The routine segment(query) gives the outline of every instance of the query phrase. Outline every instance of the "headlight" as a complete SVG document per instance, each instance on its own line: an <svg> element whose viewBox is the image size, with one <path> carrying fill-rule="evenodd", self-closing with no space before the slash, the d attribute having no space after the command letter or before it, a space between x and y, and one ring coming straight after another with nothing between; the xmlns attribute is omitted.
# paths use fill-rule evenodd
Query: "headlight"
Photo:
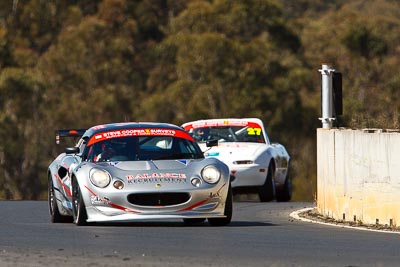
<svg viewBox="0 0 400 267"><path fill-rule="evenodd" d="M210 166L212 165L205 167L202 171L202 178L208 183L213 184L218 182L220 178L221 174L219 170L214 166Z"/></svg>
<svg viewBox="0 0 400 267"><path fill-rule="evenodd" d="M94 185L101 188L108 186L111 181L111 177L109 173L105 171L97 169L92 169L90 173L90 180L92 183Z"/></svg>

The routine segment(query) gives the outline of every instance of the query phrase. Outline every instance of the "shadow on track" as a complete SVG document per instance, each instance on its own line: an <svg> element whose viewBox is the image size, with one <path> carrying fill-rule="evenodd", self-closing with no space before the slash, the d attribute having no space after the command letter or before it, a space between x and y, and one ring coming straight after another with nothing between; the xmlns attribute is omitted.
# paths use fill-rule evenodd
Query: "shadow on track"
<svg viewBox="0 0 400 267"><path fill-rule="evenodd" d="M193 224L187 224L183 222L174 221L174 222L168 221L170 222L148 221L142 221L140 222L121 222L99 223L93 223L87 226L83 226L84 228L89 227L181 227L179 228L196 227L218 228L225 227L223 228L230 227L264 227L277 226L279 225L266 222L250 221L233 221L229 224L225 226L213 226L209 225L207 221L201 223Z"/></svg>

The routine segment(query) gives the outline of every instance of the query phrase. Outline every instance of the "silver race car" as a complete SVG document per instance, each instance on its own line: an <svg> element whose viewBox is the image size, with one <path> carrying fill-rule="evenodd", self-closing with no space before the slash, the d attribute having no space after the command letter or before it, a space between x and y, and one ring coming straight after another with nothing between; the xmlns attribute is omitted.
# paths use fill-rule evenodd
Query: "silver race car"
<svg viewBox="0 0 400 267"><path fill-rule="evenodd" d="M85 225L92 222L117 222L143 220L182 219L186 223L199 223L207 219L210 225L219 226L230 224L232 214L232 194L228 166L215 158L205 158L200 148L190 135L180 127L164 123L118 123L95 126L87 130L57 130L56 135L56 142L60 142L60 137L69 136L81 137L75 147L68 148L51 163L48 169L48 197L51 222L73 221L77 225Z"/></svg>

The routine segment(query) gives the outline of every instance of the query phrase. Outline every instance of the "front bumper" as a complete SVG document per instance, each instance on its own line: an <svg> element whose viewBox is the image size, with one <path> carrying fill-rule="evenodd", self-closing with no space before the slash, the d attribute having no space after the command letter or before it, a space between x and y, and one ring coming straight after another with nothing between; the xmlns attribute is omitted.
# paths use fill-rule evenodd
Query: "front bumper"
<svg viewBox="0 0 400 267"><path fill-rule="evenodd" d="M230 172L231 180L231 184L233 188L238 187L258 186L262 186L265 182L267 175L267 168L258 164L245 164L241 165L233 164L228 164Z"/></svg>
<svg viewBox="0 0 400 267"><path fill-rule="evenodd" d="M173 205L169 205L165 206L161 205L146 206L134 205L128 201L128 196L131 192L108 194L104 192L98 192L91 188L87 188L84 198L88 217L88 222L109 222L147 220L182 219L189 218L220 218L225 217L224 212L228 189L228 182L218 185L212 188L200 189L193 189L187 191L190 195L189 200L184 203Z"/></svg>

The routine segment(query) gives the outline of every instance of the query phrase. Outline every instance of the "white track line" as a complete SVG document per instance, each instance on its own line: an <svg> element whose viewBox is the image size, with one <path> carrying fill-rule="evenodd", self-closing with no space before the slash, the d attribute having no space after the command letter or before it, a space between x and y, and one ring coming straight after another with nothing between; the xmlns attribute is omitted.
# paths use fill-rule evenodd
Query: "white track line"
<svg viewBox="0 0 400 267"><path fill-rule="evenodd" d="M294 219L306 222L315 223L329 226L333 226L342 228L346 228L358 230L368 231L384 233L396 234L400 234L400 233L399 231L384 230L372 229L366 227L368 226L351 226L338 223L339 224L334 223L330 223L322 222L315 220L313 220L299 216L300 213L306 212L314 209L316 208L304 208L290 213L290 217Z"/></svg>

